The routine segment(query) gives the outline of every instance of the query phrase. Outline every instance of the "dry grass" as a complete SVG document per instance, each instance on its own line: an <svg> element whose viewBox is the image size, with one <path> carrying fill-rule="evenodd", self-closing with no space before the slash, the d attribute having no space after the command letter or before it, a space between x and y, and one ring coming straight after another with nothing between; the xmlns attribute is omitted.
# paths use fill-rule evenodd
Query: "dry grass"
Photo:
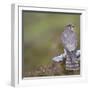
<svg viewBox="0 0 90 90"><path fill-rule="evenodd" d="M51 64L47 65L42 65L31 71L26 72L25 71L23 75L25 75L22 77L34 77L47 76L56 76L69 75L79 75L80 74L80 70L76 71L69 71L65 70L65 64L64 63L66 62L55 63L57 62L52 62Z"/></svg>

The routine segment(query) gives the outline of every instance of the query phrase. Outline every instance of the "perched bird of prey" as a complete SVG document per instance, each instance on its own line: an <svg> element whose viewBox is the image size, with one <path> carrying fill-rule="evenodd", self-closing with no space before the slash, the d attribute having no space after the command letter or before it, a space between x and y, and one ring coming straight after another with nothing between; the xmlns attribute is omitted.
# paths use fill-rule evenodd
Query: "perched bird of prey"
<svg viewBox="0 0 90 90"><path fill-rule="evenodd" d="M66 26L64 31L62 32L61 36L61 40L66 53L66 70L78 70L79 69L79 65L77 61L77 53L76 55L77 49L76 51L77 47L77 36L74 30L74 26L71 24L70 24Z"/></svg>

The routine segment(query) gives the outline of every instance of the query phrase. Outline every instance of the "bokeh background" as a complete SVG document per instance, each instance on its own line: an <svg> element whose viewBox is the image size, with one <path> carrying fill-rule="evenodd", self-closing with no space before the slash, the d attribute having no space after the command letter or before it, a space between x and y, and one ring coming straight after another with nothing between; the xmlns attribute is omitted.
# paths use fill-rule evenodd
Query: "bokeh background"
<svg viewBox="0 0 90 90"><path fill-rule="evenodd" d="M60 40L60 36L63 31L65 26L68 24L74 24L75 26L75 32L77 33L78 39L78 45L77 49L80 49L80 14L70 13L62 13L50 12L46 12L28 11L23 11L22 14L22 19L23 37L23 66L22 64L23 74L22 72L23 77L43 76L63 75L78 74L80 73L80 70L76 72L66 71L65 69L64 62L58 63L54 63L52 60L52 58L61 54L62 52L63 54L63 47Z"/></svg>

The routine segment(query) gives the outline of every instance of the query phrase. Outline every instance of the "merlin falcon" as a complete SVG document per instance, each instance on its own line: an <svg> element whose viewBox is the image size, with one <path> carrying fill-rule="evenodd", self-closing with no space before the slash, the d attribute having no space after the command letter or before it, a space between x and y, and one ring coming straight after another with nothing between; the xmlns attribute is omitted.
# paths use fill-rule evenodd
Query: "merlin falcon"
<svg viewBox="0 0 90 90"><path fill-rule="evenodd" d="M61 37L61 41L63 46L66 53L66 63L65 61L66 70L79 70L79 64L77 60L77 54L76 56L77 48L77 36L74 30L74 26L72 24L68 24L67 26L66 24L64 31L62 33L60 39Z"/></svg>

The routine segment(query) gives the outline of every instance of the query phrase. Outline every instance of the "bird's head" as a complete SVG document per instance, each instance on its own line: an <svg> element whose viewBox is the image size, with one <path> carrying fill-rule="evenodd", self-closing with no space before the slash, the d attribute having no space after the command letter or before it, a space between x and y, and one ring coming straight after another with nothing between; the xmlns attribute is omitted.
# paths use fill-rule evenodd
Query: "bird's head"
<svg viewBox="0 0 90 90"><path fill-rule="evenodd" d="M66 30L70 30L74 31L74 25L70 24L69 24L67 25L66 26Z"/></svg>

